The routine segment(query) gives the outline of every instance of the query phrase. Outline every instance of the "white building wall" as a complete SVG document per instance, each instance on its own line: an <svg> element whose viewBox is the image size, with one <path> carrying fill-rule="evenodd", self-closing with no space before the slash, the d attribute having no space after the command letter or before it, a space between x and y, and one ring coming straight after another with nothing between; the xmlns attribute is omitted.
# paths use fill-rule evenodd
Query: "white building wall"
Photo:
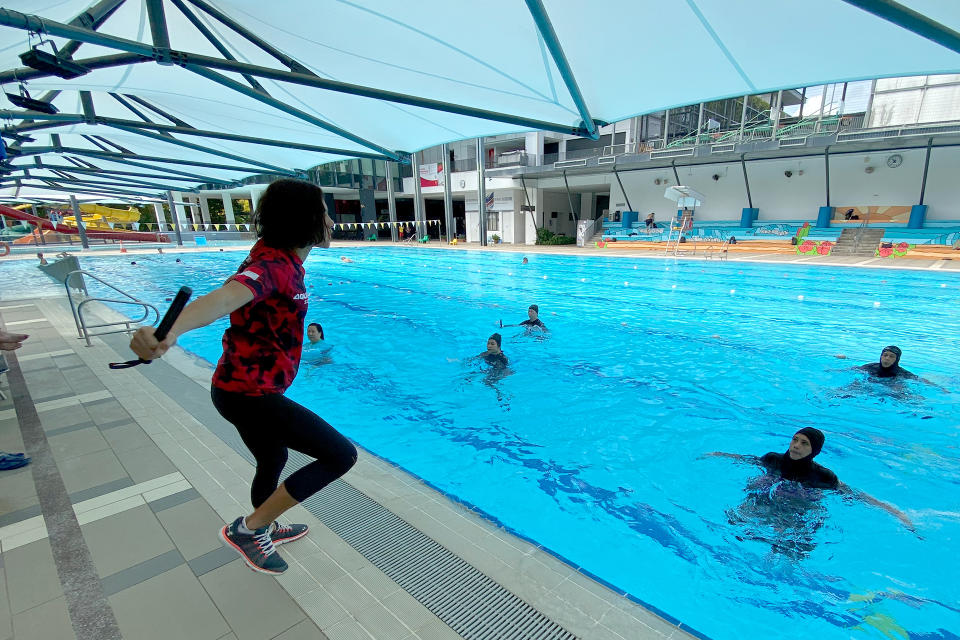
<svg viewBox="0 0 960 640"><path fill-rule="evenodd" d="M918 203L924 161L925 149L916 149L839 155L831 154L830 159L831 206L909 206ZM819 207L826 204L824 158L819 155L798 159L776 159L747 162L753 206L760 208L759 221L816 221ZM697 211L696 221L726 221L739 220L742 208L749 206L740 162L677 168L681 182L704 194L705 202ZM960 221L960 148L939 148L932 151L925 201L929 206L927 221ZM668 168L625 172L620 174L632 207L642 215L654 211L659 221L675 214L675 206L663 196L666 187L676 185L672 170ZM626 199L615 179L611 184L610 212L627 210ZM887 158L895 153L904 157L898 168L887 167Z"/></svg>
<svg viewBox="0 0 960 640"><path fill-rule="evenodd" d="M932 150L928 174L924 203L928 205L926 222L940 222L947 221L960 222L960 157L960 151L956 148L941 148ZM922 172L923 154L919 160ZM919 182L916 189L919 194ZM904 166L907 162L906 155L905 157Z"/></svg>

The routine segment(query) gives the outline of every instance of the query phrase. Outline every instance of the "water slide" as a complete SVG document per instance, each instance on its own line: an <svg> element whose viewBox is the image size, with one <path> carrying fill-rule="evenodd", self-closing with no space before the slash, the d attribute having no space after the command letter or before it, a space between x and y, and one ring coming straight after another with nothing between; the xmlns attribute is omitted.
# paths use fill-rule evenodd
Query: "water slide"
<svg viewBox="0 0 960 640"><path fill-rule="evenodd" d="M169 242L169 238L166 234L153 232L121 231L110 230L108 225L102 223L103 213L99 212L89 214L91 218L95 216L101 220L102 227L87 227L87 221L88 215L82 215L88 237L93 238L135 241L160 242ZM0 215L10 218L27 222L42 229L51 230L66 234L80 234L76 227L61 223L56 225L47 220L5 205L0 205ZM132 212L102 207L98 205L81 205L81 211L86 207L95 207L119 214L132 215ZM139 220L139 212L135 212L137 216L133 221Z"/></svg>

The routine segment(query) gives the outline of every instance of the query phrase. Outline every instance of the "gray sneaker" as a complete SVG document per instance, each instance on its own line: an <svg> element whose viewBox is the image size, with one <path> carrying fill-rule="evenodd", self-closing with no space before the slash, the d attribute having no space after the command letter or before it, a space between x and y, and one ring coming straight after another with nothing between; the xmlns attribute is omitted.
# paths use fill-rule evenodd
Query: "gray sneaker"
<svg viewBox="0 0 960 640"><path fill-rule="evenodd" d="M281 574L289 567L278 553L271 537L271 524L256 530L251 534L245 534L238 531L244 519L240 516L232 523L223 527L219 534L222 541L237 551L252 570L263 573L274 575Z"/></svg>

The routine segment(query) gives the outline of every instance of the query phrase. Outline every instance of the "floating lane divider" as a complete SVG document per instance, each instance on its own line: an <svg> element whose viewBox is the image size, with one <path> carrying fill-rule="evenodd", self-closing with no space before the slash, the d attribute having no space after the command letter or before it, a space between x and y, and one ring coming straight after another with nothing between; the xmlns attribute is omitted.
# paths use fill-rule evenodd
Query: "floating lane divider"
<svg viewBox="0 0 960 640"><path fill-rule="evenodd" d="M178 292L154 333L154 337L159 341L163 341L166 337L176 320L188 302L192 294L192 288L183 285ZM109 369L124 369L133 367L142 364L150 364L151 360L137 359L119 363L109 363Z"/></svg>

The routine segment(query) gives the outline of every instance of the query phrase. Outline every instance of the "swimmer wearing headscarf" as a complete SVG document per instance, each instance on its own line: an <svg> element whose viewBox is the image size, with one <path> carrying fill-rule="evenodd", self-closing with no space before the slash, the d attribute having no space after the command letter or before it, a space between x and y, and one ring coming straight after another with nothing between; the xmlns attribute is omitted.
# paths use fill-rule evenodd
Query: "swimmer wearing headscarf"
<svg viewBox="0 0 960 640"><path fill-rule="evenodd" d="M812 427L804 427L794 434L789 448L786 453L769 452L760 458L760 463L769 473L778 473L785 480L797 482L808 488L827 489L839 489L838 477L833 472L813 461L822 449L826 436L820 431Z"/></svg>
<svg viewBox="0 0 960 640"><path fill-rule="evenodd" d="M888 345L882 350L879 362L865 364L859 367L862 370L866 371L872 376L880 378L893 378L916 379L919 377L898 365L902 355L902 351L898 346L892 345Z"/></svg>
<svg viewBox="0 0 960 640"><path fill-rule="evenodd" d="M834 472L812 461L822 450L826 436L819 430L812 427L804 427L794 434L788 451L784 453L770 452L760 457L720 452L706 453L706 457L718 456L732 458L738 461L759 464L765 468L768 473L775 473L785 480L796 482L807 488L816 489L838 490L842 494L849 495L870 505L884 510L898 519L908 529L915 532L914 525L907 515L892 505L881 501L862 491L853 488L839 481Z"/></svg>

